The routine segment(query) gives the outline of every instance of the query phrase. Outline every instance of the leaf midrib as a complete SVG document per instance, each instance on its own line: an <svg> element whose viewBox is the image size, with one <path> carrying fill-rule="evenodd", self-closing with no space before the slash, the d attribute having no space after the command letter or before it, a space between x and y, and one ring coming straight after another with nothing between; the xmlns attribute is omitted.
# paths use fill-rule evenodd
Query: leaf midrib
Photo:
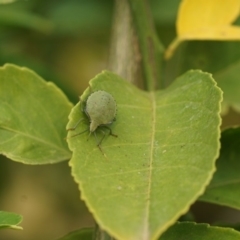
<svg viewBox="0 0 240 240"><path fill-rule="evenodd" d="M143 239L149 239L149 223L150 205L150 199L152 183L152 173L153 167L152 169L153 160L154 146L156 127L156 100L154 92L150 92L149 94L150 96L150 100L152 104L152 133L150 142L151 142L150 146L150 150L149 167L149 174L147 192L147 196L146 198L147 200L144 219L145 219L143 231Z"/></svg>

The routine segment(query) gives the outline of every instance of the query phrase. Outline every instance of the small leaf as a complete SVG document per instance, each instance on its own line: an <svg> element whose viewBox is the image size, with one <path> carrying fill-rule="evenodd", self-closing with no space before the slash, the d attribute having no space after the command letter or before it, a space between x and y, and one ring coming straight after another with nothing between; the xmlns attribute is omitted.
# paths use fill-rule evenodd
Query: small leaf
<svg viewBox="0 0 240 240"><path fill-rule="evenodd" d="M66 131L65 127L67 122L67 118L72 106L64 94L52 82L46 82L32 71L26 68L22 68L9 64L0 68L0 152L13 160L29 164L37 164L54 163L68 159L71 155L69 151L64 137L66 137Z"/></svg>
<svg viewBox="0 0 240 240"><path fill-rule="evenodd" d="M237 62L233 62L235 63L228 66L227 66L221 71L214 75L218 83L219 87L223 90L224 94L223 105L223 114L225 114L228 112L230 105L235 111L240 112L240 82L239 75L240 67L240 63L239 61Z"/></svg>
<svg viewBox="0 0 240 240"><path fill-rule="evenodd" d="M21 230L23 228L19 226L16 226L21 223L22 219L22 216L21 216L17 214L8 212L0 211L0 229L5 228L17 229Z"/></svg>
<svg viewBox="0 0 240 240"><path fill-rule="evenodd" d="M225 130L222 134L221 140L222 146L219 159L217 161L217 170L211 182L203 196L200 197L199 200L210 202L235 208L240 209L240 157L240 128L233 128Z"/></svg>
<svg viewBox="0 0 240 240"><path fill-rule="evenodd" d="M86 229L82 229L74 231L56 240L91 240L93 239L92 235L93 237L93 232L94 232L92 228L84 228Z"/></svg>
<svg viewBox="0 0 240 240"><path fill-rule="evenodd" d="M207 224L198 224L190 222L184 222L180 223L180 222L174 225L170 228L161 236L159 240L174 240L178 239L191 240L214 240L218 239L218 240L222 239L233 240L239 240L240 238L240 233L237 231L233 229L229 228L217 227L213 227Z"/></svg>
<svg viewBox="0 0 240 240"><path fill-rule="evenodd" d="M183 0L180 5L176 24L177 32L177 38L172 42L168 48L165 53L165 57L170 58L172 54L175 49L182 41L191 40L240 40L240 27L231 25L239 15L240 4L240 0L210 0Z"/></svg>
<svg viewBox="0 0 240 240"><path fill-rule="evenodd" d="M69 131L68 139L69 147L73 152L73 156L70 162L73 176L80 187L82 196L99 225L111 235L119 239L129 240L155 239L181 216L204 190L206 185L208 184L215 169L214 162L217 157L219 148L220 102L222 98L221 90L217 87L215 82L209 74L198 71L190 71L180 77L166 90L148 93L140 90L113 73L105 72L96 76L90 83L92 91L101 90L108 92L115 98L117 106L116 121L110 126L112 130L118 137L107 136L101 144L105 157L96 145L96 139L87 132L77 136L70 137L89 128L89 123L84 121L73 131ZM79 103L73 108L67 128L72 128L81 119L87 119ZM90 88L80 97L85 102L90 92ZM102 132L97 130L96 134L98 138L102 137Z"/></svg>

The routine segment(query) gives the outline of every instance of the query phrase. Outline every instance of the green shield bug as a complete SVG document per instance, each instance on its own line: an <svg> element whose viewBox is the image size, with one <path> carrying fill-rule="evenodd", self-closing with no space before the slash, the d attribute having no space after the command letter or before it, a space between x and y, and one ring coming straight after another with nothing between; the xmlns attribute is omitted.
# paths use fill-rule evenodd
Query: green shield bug
<svg viewBox="0 0 240 240"><path fill-rule="evenodd" d="M84 106L82 110L86 115L88 117L89 123L89 129L84 130L84 131L77 134L70 136L73 137L79 135L89 130L90 134L93 133L96 139L98 148L99 148L102 153L104 154L101 147L101 144L103 140L106 135L104 131L100 130L103 132L103 136L100 141L97 140L96 131L98 129L103 127L108 129L110 135L117 137L117 135L113 134L111 128L109 127L115 120L117 108L116 103L112 95L105 91L101 90L93 92L89 95L86 102L84 102L80 99L80 103L83 102L84 104ZM76 124L74 127L67 129L70 130L75 130L79 124L83 119L80 119Z"/></svg>

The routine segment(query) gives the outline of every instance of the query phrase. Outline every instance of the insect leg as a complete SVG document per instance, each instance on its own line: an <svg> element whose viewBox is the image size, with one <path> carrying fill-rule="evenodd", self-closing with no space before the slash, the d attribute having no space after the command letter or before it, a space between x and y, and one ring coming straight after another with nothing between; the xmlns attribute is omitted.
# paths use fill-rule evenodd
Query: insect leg
<svg viewBox="0 0 240 240"><path fill-rule="evenodd" d="M85 103L85 101L81 99L81 95L79 98L79 99L81 111L84 112L84 108L82 103Z"/></svg>
<svg viewBox="0 0 240 240"><path fill-rule="evenodd" d="M96 133L96 131L93 132L97 143L97 145L99 149L102 153L104 155L105 155L101 147L101 144L105 136L105 132L103 131L102 131L104 134L100 141L98 141Z"/></svg>
<svg viewBox="0 0 240 240"><path fill-rule="evenodd" d="M71 128L68 128L67 131L70 131L75 130L81 121L85 120L86 119L82 118Z"/></svg>
<svg viewBox="0 0 240 240"><path fill-rule="evenodd" d="M90 137L92 132L90 131L89 130L89 134L87 140L88 142L89 138ZM96 140L96 135L94 133L95 138Z"/></svg>
<svg viewBox="0 0 240 240"><path fill-rule="evenodd" d="M101 126L104 127L108 129L109 130L109 134L115 137L119 137L115 134L113 134L111 128L105 125Z"/></svg>
<svg viewBox="0 0 240 240"><path fill-rule="evenodd" d="M67 138L70 138L80 135L85 132L89 130L90 129L87 129L79 133L73 135Z"/></svg>

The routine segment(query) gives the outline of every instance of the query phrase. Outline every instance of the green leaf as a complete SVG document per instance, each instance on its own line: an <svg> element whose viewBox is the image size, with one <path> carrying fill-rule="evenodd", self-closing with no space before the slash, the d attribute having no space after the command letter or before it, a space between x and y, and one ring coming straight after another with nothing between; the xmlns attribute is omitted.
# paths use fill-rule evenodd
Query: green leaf
<svg viewBox="0 0 240 240"><path fill-rule="evenodd" d="M214 75L216 77L219 87L223 90L224 94L223 109L223 113L227 112L230 106L235 110L235 111L240 112L240 82L239 77L240 65L240 61L238 61L231 65Z"/></svg>
<svg viewBox="0 0 240 240"><path fill-rule="evenodd" d="M182 223L178 223L173 226L166 231L160 238L159 240L174 240L178 239L178 240L182 239L187 240L217 240L215 239L222 240L239 240L240 238L240 233L234 229L228 228L217 227L213 227L207 224L198 224L189 222L186 222Z"/></svg>
<svg viewBox="0 0 240 240"><path fill-rule="evenodd" d="M70 33L77 34L81 29L81 34L85 34L88 35L92 33L96 34L100 31L102 31L107 28L110 29L112 6L112 2L110 1L103 4L98 1L60 1L55 4L53 8L48 8L47 12L50 19L56 26L55 30L59 33L72 34Z"/></svg>
<svg viewBox="0 0 240 240"><path fill-rule="evenodd" d="M19 226L16 226L21 223L22 219L22 216L21 216L17 214L8 212L0 211L0 229L4 228L19 229L21 230L23 228Z"/></svg>
<svg viewBox="0 0 240 240"><path fill-rule="evenodd" d="M17 0L0 0L0 4L7 4L15 2Z"/></svg>
<svg viewBox="0 0 240 240"><path fill-rule="evenodd" d="M91 228L84 228L86 229L82 229L74 231L66 235L65 236L58 239L56 240L92 240L93 238L92 239L93 233L93 229Z"/></svg>
<svg viewBox="0 0 240 240"><path fill-rule="evenodd" d="M111 72L104 72L96 76L90 83L92 91L103 90L110 93L115 99L118 107L116 120L111 127L113 133L118 134L118 139L108 135L101 144L105 157L98 148L94 136L86 132L78 136L70 137L89 128L87 123L82 122L74 131L69 131L68 139L69 147L73 152L73 156L70 162L72 173L81 190L81 195L100 226L102 228L118 239L130 240L139 239L154 239L176 221L178 217L187 211L189 207L205 189L215 169L214 163L218 155L219 148L220 102L222 98L221 90L217 87L215 82L209 74L198 71L190 71L177 79L167 90L152 92L143 92ZM87 118L82 111L79 102L73 109L69 117L68 129L72 127L82 118ZM80 99L86 100L91 90L87 89ZM101 131L97 131L97 138L103 137Z"/></svg>
<svg viewBox="0 0 240 240"><path fill-rule="evenodd" d="M175 77L189 69L201 69L204 71L210 72L213 74L214 78L224 93L223 95L222 112L224 114L228 113L229 107L232 107L235 111L240 112L240 83L239 79L240 63L240 42L236 41L237 42L197 41L190 41L183 44L180 48L179 55L172 58L173 62L167 67L167 71L165 75L167 76L166 82L171 81ZM182 58L183 55L188 57Z"/></svg>
<svg viewBox="0 0 240 240"><path fill-rule="evenodd" d="M68 149L67 144L65 139L66 135L66 131L65 127L67 122L67 118L72 106L60 89L50 82L46 82L32 71L26 68L19 67L9 64L0 68L0 152L13 160L29 164L39 164L54 163L65 160L70 158L71 154Z"/></svg>
<svg viewBox="0 0 240 240"><path fill-rule="evenodd" d="M0 24L3 25L11 26L16 27L16 26L25 28L41 32L46 34L47 33L51 32L53 30L54 26L52 22L36 14L29 12L25 10L15 8L11 6L7 5L8 6L1 6L0 13Z"/></svg>
<svg viewBox="0 0 240 240"><path fill-rule="evenodd" d="M198 199L201 200L240 209L240 157L240 128L233 128L225 130L222 134L221 140L222 146L219 159L217 161L217 170L211 182L203 196Z"/></svg>

